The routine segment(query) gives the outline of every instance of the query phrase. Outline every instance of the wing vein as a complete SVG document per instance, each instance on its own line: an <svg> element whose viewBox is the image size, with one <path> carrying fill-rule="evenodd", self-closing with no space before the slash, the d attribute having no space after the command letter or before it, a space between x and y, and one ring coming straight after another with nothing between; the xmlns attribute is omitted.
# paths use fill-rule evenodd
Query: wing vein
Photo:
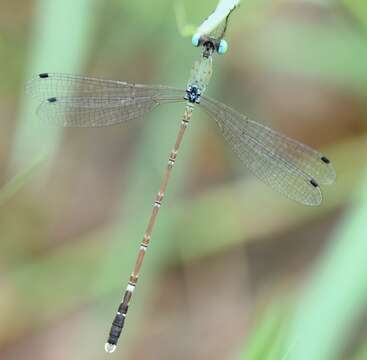
<svg viewBox="0 0 367 360"><path fill-rule="evenodd" d="M115 125L130 120L135 119L152 110L161 104L184 101L185 90L159 85L146 85L130 84L122 81L108 80L74 75L51 73L40 74L29 82L26 87L27 93L41 100L37 111L38 115L49 124L68 127L97 127Z"/></svg>
<svg viewBox="0 0 367 360"><path fill-rule="evenodd" d="M278 147L271 146L273 138L290 139L262 125L258 124L223 104L203 96L201 107L210 115L215 119L225 138L232 147L235 153L256 176L274 189L294 200L307 205L319 205L322 200L321 192L316 179L313 174L306 171L305 167L300 166L301 162L293 161L286 153L283 147L281 152ZM256 127L256 131L254 132L251 127Z"/></svg>

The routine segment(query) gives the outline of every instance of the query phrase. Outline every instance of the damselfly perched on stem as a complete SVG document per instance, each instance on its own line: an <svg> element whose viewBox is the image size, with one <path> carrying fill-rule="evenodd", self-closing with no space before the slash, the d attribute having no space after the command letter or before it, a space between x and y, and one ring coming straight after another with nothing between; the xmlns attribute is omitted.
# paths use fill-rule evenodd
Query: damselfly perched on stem
<svg viewBox="0 0 367 360"><path fill-rule="evenodd" d="M224 137L241 161L261 180L282 194L302 204L313 206L320 205L322 200L320 184L331 184L335 179L335 173L329 159L315 150L250 119L224 104L203 95L212 75L212 61L214 53L224 54L227 49L227 42L223 39L227 25L228 16L219 35L198 33L191 38L194 45L202 48L202 56L193 66L186 89L182 89L158 85L139 85L118 81L55 73L42 73L28 83L26 92L39 98L41 102L37 111L38 115L50 123L68 127L100 127L118 124L138 118L161 104L175 102L186 102L185 110L173 148L169 155L168 161L158 193L154 201L152 212L138 252L137 259L122 300L112 324L108 339L105 347L107 352L114 352L123 327L131 299L139 277L145 254L150 243L153 230L185 132L189 124L195 107L199 106L215 120Z"/></svg>

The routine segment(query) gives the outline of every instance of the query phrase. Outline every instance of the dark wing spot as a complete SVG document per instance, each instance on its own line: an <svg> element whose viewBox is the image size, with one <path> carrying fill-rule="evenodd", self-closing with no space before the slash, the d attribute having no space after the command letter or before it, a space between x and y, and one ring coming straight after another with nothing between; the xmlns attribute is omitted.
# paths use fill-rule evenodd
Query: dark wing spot
<svg viewBox="0 0 367 360"><path fill-rule="evenodd" d="M311 186L312 184L315 188L319 187L318 183L313 179L310 180Z"/></svg>
<svg viewBox="0 0 367 360"><path fill-rule="evenodd" d="M58 100L54 97L51 98L50 99L49 97L48 102L52 103L57 101Z"/></svg>
<svg viewBox="0 0 367 360"><path fill-rule="evenodd" d="M49 74L47 73L43 73L39 74L39 77L42 78L48 78L49 76Z"/></svg>
<svg viewBox="0 0 367 360"><path fill-rule="evenodd" d="M321 159L324 163L329 164L330 162L330 160L324 156L322 156Z"/></svg>

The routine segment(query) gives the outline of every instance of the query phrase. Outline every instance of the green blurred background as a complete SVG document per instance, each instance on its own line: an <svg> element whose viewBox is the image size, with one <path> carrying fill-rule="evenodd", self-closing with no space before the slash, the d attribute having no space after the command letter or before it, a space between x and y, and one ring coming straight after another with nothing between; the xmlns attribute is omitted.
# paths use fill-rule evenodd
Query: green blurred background
<svg viewBox="0 0 367 360"><path fill-rule="evenodd" d="M259 1L243 0L239 9L233 14L227 35L229 53L215 58L214 73L208 94L250 116L324 152L332 159L337 172L337 184L324 190L324 204L318 208L309 208L290 202L252 177L227 147L213 121L197 110L185 139L158 222L119 347L113 359L195 359L304 360L367 359L367 311L367 175L364 157L367 153L366 100L367 76L367 3L362 0L287 0ZM168 105L139 120L114 128L61 130L45 126L34 116L36 104L23 94L24 82L37 72L68 72L143 83L158 83L184 87L192 64L201 54L183 34L191 25L197 25L216 7L216 0L190 1L54 0L20 1L2 0L0 15L0 113L3 127L0 136L0 333L0 359L108 359L103 348L111 321L128 278L183 111L183 105Z"/></svg>

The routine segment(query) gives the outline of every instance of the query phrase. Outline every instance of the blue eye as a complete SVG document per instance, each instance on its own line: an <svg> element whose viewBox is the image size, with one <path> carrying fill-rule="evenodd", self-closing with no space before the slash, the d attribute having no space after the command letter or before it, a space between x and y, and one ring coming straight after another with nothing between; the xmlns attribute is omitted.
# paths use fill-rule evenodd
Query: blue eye
<svg viewBox="0 0 367 360"><path fill-rule="evenodd" d="M218 50L217 50L219 54L223 54L227 52L228 48L228 44L227 41L222 39L222 41L221 39L218 47Z"/></svg>
<svg viewBox="0 0 367 360"><path fill-rule="evenodd" d="M194 36L193 34L192 40L192 44L196 47L198 47L200 43L200 35L196 34Z"/></svg>

